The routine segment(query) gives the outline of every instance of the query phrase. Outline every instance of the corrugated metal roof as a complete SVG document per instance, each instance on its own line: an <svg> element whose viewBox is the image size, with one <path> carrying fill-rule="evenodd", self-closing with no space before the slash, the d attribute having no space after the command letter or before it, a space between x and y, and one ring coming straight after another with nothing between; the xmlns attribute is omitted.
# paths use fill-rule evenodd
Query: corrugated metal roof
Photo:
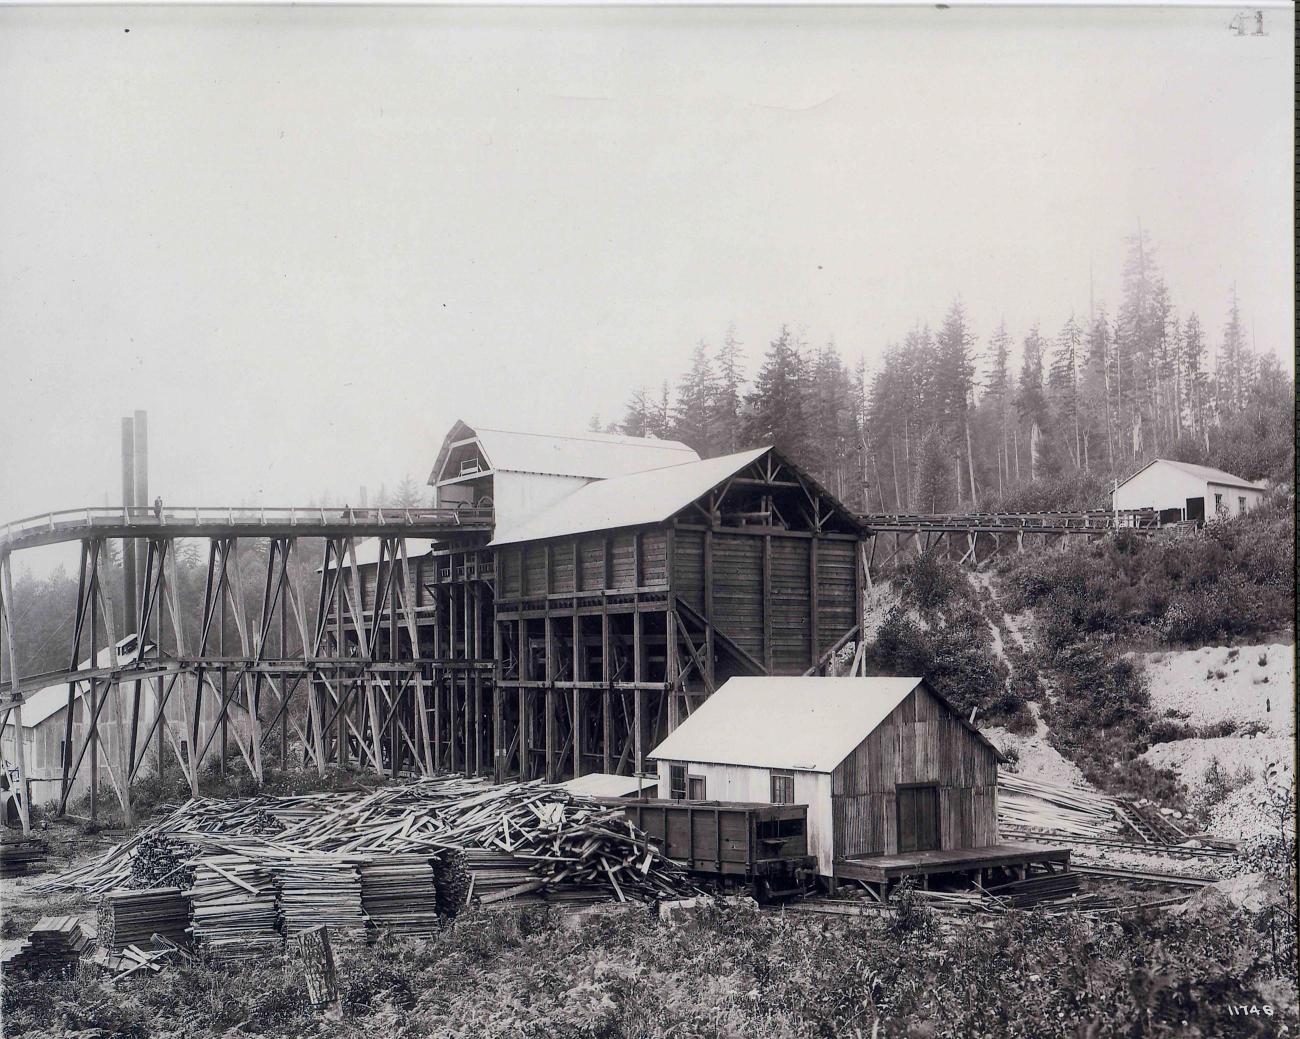
<svg viewBox="0 0 1300 1039"><path fill-rule="evenodd" d="M615 798L635 796L643 790L654 790L657 786L657 780L603 773L591 773L559 784L565 789L574 794L602 798Z"/></svg>
<svg viewBox="0 0 1300 1039"><path fill-rule="evenodd" d="M1153 460L1118 485L1123 486L1150 467L1157 464L1169 465L1201 480L1211 483L1258 490L1265 490L1262 484L1245 480L1227 472L1216 468L1178 461L1157 458Z"/></svg>
<svg viewBox="0 0 1300 1039"><path fill-rule="evenodd" d="M45 687L25 698L22 705L24 729L33 728L67 706L68 698L68 681ZM134 647L136 636L131 634L117 643L119 664L128 664L134 662L138 655ZM112 661L109 647L104 647L97 655L96 667L109 667ZM76 695L80 697L89 691L89 682L82 681L77 684ZM89 669L91 665L89 658L78 665L79 669ZM129 652L124 649L128 646L132 647Z"/></svg>
<svg viewBox="0 0 1300 1039"><path fill-rule="evenodd" d="M493 546L664 521L769 451L771 447L762 447L730 455L669 466L599 481L583 486L548 509L499 534L492 542Z"/></svg>
<svg viewBox="0 0 1300 1039"><path fill-rule="evenodd" d="M795 770L830 773L923 681L916 677L828 678L820 677L738 677L729 680L648 755L653 759ZM955 711L962 724L1003 759L990 742Z"/></svg>
<svg viewBox="0 0 1300 1039"><path fill-rule="evenodd" d="M698 454L685 444L675 441L595 433L547 433L504 429L483 425L471 425L462 421L455 424L445 440L433 467L430 483L436 483L453 441L477 437L492 471L511 471L596 479L603 479L699 459Z"/></svg>

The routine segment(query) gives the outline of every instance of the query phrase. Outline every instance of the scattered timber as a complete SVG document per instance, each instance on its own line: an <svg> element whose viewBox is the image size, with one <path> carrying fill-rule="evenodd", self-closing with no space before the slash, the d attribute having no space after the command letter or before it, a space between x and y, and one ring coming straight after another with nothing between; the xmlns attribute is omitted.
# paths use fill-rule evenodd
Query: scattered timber
<svg viewBox="0 0 1300 1039"><path fill-rule="evenodd" d="M97 937L99 945L110 952L120 954L126 946L143 944L158 934L174 943L182 944L188 941L189 901L178 887L164 887L144 890L119 889L107 892L99 904L97 919Z"/></svg>

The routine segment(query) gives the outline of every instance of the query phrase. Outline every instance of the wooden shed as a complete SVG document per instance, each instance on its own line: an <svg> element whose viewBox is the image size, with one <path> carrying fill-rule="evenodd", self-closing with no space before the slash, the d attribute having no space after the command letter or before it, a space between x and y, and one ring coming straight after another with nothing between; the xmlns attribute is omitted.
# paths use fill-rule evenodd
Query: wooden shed
<svg viewBox="0 0 1300 1039"><path fill-rule="evenodd" d="M727 682L648 755L657 763L661 797L808 804L808 849L817 856L820 874L835 877L837 861L881 856L988 848L997 846L997 766L1004 756L921 678L736 677Z"/></svg>

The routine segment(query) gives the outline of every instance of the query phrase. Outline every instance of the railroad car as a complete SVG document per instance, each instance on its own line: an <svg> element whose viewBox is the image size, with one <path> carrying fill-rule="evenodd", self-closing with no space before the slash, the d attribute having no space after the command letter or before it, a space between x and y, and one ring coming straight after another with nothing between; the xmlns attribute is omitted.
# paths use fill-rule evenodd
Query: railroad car
<svg viewBox="0 0 1300 1039"><path fill-rule="evenodd" d="M644 832L662 853L685 866L702 882L725 890L748 884L759 901L803 893L816 882L817 860L808 850L806 805L661 799L603 798L605 804L621 807L630 821Z"/></svg>

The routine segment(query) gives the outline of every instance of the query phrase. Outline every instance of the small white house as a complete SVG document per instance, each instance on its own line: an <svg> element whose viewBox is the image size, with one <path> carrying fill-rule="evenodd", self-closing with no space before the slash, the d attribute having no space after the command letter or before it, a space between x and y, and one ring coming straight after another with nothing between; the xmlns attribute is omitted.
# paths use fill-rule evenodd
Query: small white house
<svg viewBox="0 0 1300 1039"><path fill-rule="evenodd" d="M1159 511L1163 523L1181 519L1202 522L1238 516L1257 506L1263 499L1266 488L1262 484L1250 482L1215 468L1165 459L1155 459L1116 486L1112 496L1113 508L1118 511L1152 509Z"/></svg>
<svg viewBox="0 0 1300 1039"><path fill-rule="evenodd" d="M822 876L834 877L836 860L996 846L997 766L1004 756L921 678L738 677L728 681L648 755L658 765L659 797L808 805L807 844Z"/></svg>

